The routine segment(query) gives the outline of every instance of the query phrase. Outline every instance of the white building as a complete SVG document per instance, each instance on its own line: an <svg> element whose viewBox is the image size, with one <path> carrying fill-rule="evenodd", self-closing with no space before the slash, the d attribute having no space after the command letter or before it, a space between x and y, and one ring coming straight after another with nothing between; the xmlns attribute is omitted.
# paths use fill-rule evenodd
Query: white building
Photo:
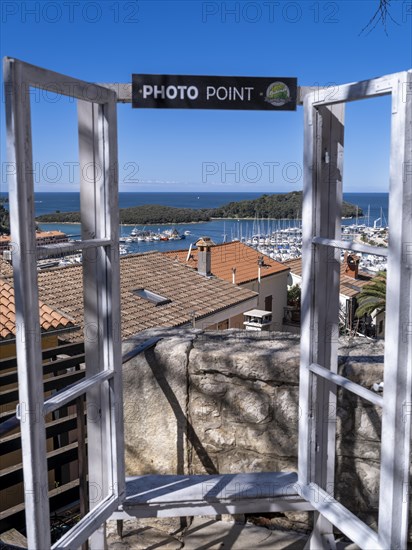
<svg viewBox="0 0 412 550"><path fill-rule="evenodd" d="M208 276L214 276L258 293L258 301L255 309L272 312L272 319L269 330L283 330L283 319L284 309L287 304L287 291L288 277L290 269L286 264L275 261L252 248L238 241L216 245L205 237L196 242L197 248L193 249L188 258L188 251L180 250L164 253L167 255ZM243 314L231 320L230 328L243 328Z"/></svg>

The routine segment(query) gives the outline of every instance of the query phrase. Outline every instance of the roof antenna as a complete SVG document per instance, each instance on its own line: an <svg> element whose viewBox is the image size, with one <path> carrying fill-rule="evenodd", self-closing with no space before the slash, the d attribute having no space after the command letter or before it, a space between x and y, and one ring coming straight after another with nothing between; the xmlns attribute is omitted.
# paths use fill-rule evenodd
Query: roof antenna
<svg viewBox="0 0 412 550"><path fill-rule="evenodd" d="M189 248L186 260L187 263L190 260L191 254L193 243L191 243Z"/></svg>

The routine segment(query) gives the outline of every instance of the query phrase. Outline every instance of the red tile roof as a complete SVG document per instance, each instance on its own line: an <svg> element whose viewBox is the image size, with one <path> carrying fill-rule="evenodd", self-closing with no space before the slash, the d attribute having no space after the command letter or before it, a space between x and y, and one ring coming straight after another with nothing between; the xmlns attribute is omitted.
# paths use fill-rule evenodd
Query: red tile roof
<svg viewBox="0 0 412 550"><path fill-rule="evenodd" d="M155 251L143 254L131 254L120 259L121 283L122 338L126 338L148 328L159 327L175 327L191 322L194 317L198 320L241 303L256 298L256 293L229 283L214 277L210 278L204 277L169 257ZM75 265L56 269L41 270L38 275L40 297L50 305L64 311L75 319L76 324L84 328L82 265ZM162 305L157 305L136 294L141 288L160 295L171 301ZM84 334L72 334L71 339L82 339Z"/></svg>
<svg viewBox="0 0 412 550"><path fill-rule="evenodd" d="M12 285L4 279L0 279L0 341L5 340L14 339L16 335L16 322L15 309L14 290ZM42 332L46 332L71 328L75 326L74 322L65 315L41 301L39 301L39 307L40 323Z"/></svg>
<svg viewBox="0 0 412 550"><path fill-rule="evenodd" d="M52 230L48 231L36 231L35 235L37 240L41 241L48 240L57 242L68 241L68 238L66 234L60 231L56 230ZM10 244L11 240L11 235L0 235L0 246L4 248L5 246Z"/></svg>
<svg viewBox="0 0 412 550"><path fill-rule="evenodd" d="M278 273L289 271L289 267L268 257L239 241L229 242L211 247L211 270L213 275L227 281L232 282L232 268L236 268L236 284L241 284L258 279L258 259L264 257L264 265L261 270L261 278L266 277ZM180 250L165 252L164 255L176 259L180 262L193 268L197 269L197 259L198 249L192 249L191 256L187 262L186 259L188 254L188 250Z"/></svg>
<svg viewBox="0 0 412 550"><path fill-rule="evenodd" d="M373 276L363 272L359 272L357 279L346 275L346 266L342 262L341 266L340 281L340 294L349 298L356 296L361 291L362 287L373 279ZM302 258L285 261L284 265L289 267L291 272L292 273L300 277L302 276Z"/></svg>

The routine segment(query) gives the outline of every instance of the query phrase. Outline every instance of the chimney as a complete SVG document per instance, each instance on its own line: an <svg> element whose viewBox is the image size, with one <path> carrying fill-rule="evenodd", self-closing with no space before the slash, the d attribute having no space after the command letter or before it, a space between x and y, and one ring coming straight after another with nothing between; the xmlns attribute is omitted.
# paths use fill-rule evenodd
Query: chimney
<svg viewBox="0 0 412 550"><path fill-rule="evenodd" d="M356 279L358 278L359 264L360 260L358 257L351 254L345 253L344 261L345 269L345 274L350 277Z"/></svg>
<svg viewBox="0 0 412 550"><path fill-rule="evenodd" d="M232 284L236 285L236 267L232 267Z"/></svg>
<svg viewBox="0 0 412 550"><path fill-rule="evenodd" d="M264 261L264 260L263 256L259 256L258 259L257 263L258 265L258 282L260 285L261 281L261 268L265 266Z"/></svg>
<svg viewBox="0 0 412 550"><path fill-rule="evenodd" d="M211 276L211 247L216 245L209 237L202 237L195 243L198 250L198 265L197 267L198 273L204 276Z"/></svg>

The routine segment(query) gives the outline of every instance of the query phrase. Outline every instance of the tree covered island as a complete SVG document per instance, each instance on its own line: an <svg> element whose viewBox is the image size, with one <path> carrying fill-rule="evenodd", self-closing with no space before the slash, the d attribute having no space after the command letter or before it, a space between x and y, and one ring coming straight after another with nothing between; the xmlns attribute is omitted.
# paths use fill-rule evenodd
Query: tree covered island
<svg viewBox="0 0 412 550"><path fill-rule="evenodd" d="M171 224L209 221L214 218L235 218L252 219L256 218L289 219L301 218L302 206L302 191L279 194L264 194L257 199L234 202L229 203L220 207L211 209L198 209L180 208L157 205L144 205L125 208L120 209L120 219L123 224L141 225L156 224ZM80 212L55 212L37 217L37 222L52 223L80 223ZM343 202L342 216L347 218L363 215L362 211L353 204Z"/></svg>

